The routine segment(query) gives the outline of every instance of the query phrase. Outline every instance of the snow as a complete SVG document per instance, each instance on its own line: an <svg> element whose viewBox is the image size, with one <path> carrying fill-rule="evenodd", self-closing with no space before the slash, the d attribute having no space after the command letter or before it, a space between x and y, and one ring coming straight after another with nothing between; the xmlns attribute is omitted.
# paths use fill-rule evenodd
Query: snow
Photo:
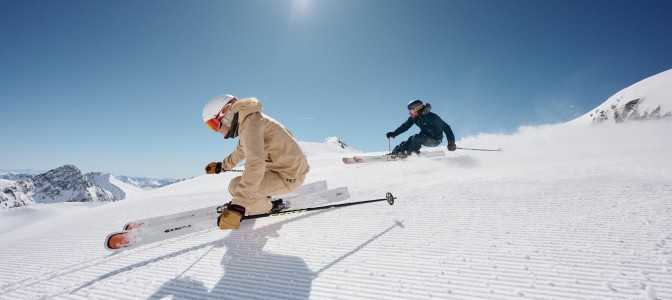
<svg viewBox="0 0 672 300"><path fill-rule="evenodd" d="M109 176L109 183L119 188L125 193L126 197L132 197L145 193L146 191L138 187L124 182L120 180L113 176Z"/></svg>
<svg viewBox="0 0 672 300"><path fill-rule="evenodd" d="M623 107L631 100L642 99L637 107L637 114L651 113L659 106L661 110L660 115L668 114L672 114L672 70L668 70L658 74L648 77L618 92L596 108L588 112L582 116L572 121L571 123L590 123L597 116L600 111L604 112L608 119L613 121L614 108L622 113Z"/></svg>
<svg viewBox="0 0 672 300"><path fill-rule="evenodd" d="M64 218L71 214L92 208L102 205L100 202L61 202L63 203L43 204L39 203L37 204L19 207L8 210L0 210L0 238L6 233L12 231L18 231L24 227L29 227L33 225L45 223L53 218ZM4 239L0 239L0 241L4 241Z"/></svg>
<svg viewBox="0 0 672 300"><path fill-rule="evenodd" d="M352 201L384 197L385 192L392 192L398 199L392 207L384 202L246 221L238 231L209 230L117 253L105 251L102 244L107 233L120 230L127 221L199 208L228 201L227 183L240 172L201 176L108 204L64 203L24 207L0 212L0 299L308 299L672 299L672 174L670 120L594 126L575 123L523 128L511 135L482 134L457 141L459 147L503 148L503 152L454 151L441 158L411 158L406 161L345 166L339 158L356 153L331 143L301 143L312 167L306 182L328 180L330 187L349 186Z"/></svg>
<svg viewBox="0 0 672 300"><path fill-rule="evenodd" d="M0 189L5 189L3 188L11 186L14 182L13 180L1 179L0 180Z"/></svg>

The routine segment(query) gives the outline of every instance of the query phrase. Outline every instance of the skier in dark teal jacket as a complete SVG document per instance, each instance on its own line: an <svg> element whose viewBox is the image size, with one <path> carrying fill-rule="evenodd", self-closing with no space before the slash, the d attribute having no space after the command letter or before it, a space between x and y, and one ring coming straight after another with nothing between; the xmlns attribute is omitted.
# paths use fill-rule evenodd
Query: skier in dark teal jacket
<svg viewBox="0 0 672 300"><path fill-rule="evenodd" d="M386 134L387 139L393 138L407 131L414 124L421 128L420 133L413 135L394 148L391 154L401 157L405 157L413 153L419 153L422 146L432 147L436 147L442 142L443 134L445 133L448 143L447 147L449 151L454 151L457 149L454 135L450 126L437 115L431 112L431 105L418 100L413 100L407 106L410 116L405 122L394 131Z"/></svg>

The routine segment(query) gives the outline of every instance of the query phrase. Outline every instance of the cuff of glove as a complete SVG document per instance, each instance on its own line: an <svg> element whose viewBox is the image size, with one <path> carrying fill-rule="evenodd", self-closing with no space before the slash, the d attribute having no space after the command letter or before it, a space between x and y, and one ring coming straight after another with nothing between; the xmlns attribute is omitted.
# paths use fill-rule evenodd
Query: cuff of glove
<svg viewBox="0 0 672 300"><path fill-rule="evenodd" d="M247 210L243 206L231 203L229 203L227 209L228 210L234 212L235 212L241 215L241 217L245 215L245 210Z"/></svg>

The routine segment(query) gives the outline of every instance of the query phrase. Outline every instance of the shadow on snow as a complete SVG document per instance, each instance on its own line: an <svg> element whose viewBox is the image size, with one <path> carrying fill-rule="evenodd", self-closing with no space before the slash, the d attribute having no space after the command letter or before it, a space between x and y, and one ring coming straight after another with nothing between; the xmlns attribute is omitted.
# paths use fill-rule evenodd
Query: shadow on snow
<svg viewBox="0 0 672 300"><path fill-rule="evenodd" d="M171 295L173 299L238 299L242 298L261 299L309 299L313 280L321 273L358 251L396 227L404 228L402 222L398 221L385 230L369 239L354 249L314 272L310 270L304 260L300 257L270 253L263 250L269 239L279 237L278 231L285 224L326 212L327 210L300 216L255 229L256 220L251 220L241 223L241 228L230 232L225 238L215 241L188 248L135 264L108 273L75 289L71 294L109 278L135 269L204 248L211 247L202 257L206 256L212 249L223 247L227 248L226 252L222 258L221 265L225 272L223 276L210 291L201 281L182 276L192 267L186 269L179 275L165 283L148 298L152 300L162 299ZM197 264L198 260L191 265Z"/></svg>

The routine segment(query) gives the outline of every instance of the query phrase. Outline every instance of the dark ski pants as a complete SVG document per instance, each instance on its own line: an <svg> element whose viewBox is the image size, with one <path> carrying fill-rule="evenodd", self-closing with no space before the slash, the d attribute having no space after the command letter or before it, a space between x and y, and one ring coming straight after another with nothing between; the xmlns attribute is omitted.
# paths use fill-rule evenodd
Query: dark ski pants
<svg viewBox="0 0 672 300"><path fill-rule="evenodd" d="M399 145L394 148L393 153L397 153L403 151L405 151L409 153L414 152L418 153L422 146L433 147L438 146L441 142L441 140L437 140L430 137L421 133L410 136L406 141L401 142Z"/></svg>

